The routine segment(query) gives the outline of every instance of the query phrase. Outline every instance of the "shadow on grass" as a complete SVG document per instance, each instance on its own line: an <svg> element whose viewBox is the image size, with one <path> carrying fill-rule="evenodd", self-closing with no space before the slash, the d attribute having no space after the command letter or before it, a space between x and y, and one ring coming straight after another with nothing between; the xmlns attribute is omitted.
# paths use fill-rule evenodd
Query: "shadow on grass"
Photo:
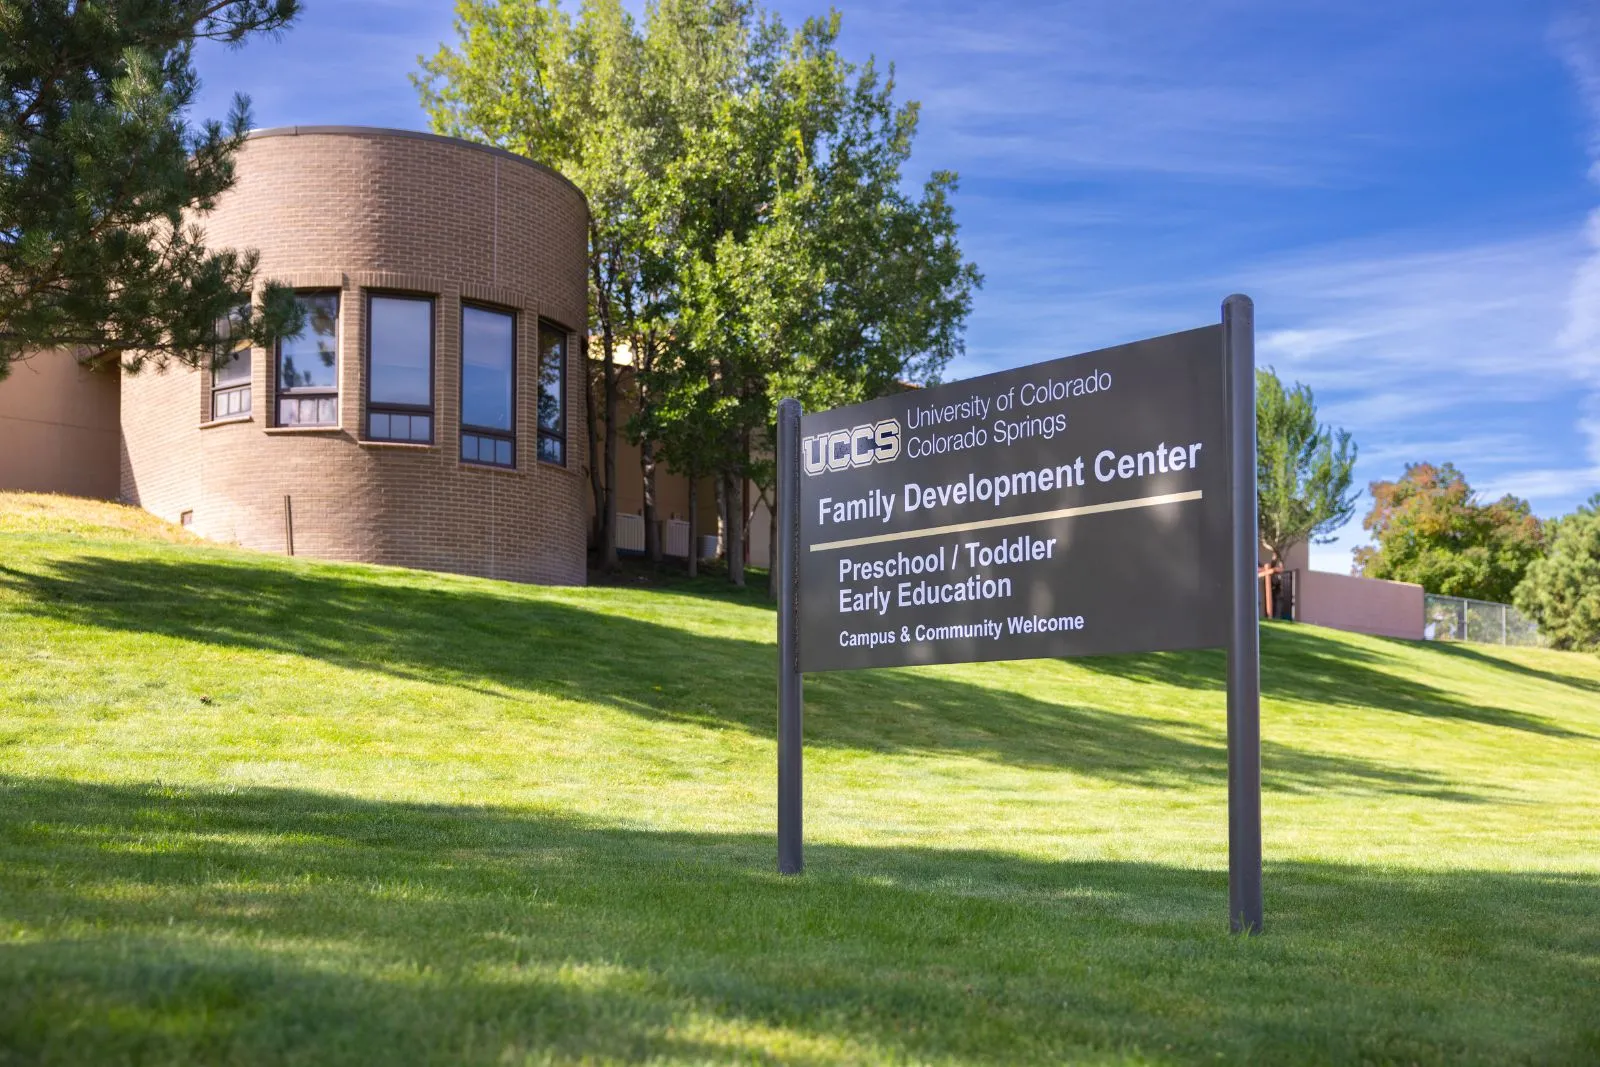
<svg viewBox="0 0 1600 1067"><path fill-rule="evenodd" d="M1561 738L1593 737L1523 712L1466 701L1445 690L1380 669L1386 658L1354 645L1332 642L1314 631L1282 624L1263 628L1262 692L1271 697L1329 704L1359 704L1413 715L1456 719ZM1225 655L1219 650L1200 651L1078 658L1072 661L1103 674L1194 689L1223 691ZM745 591L729 588L725 576L708 576L692 580L669 563L656 571L640 561L627 561L618 573L600 579L605 585L653 587L681 595L739 602L776 610L764 593L765 577ZM1600 681L1558 674L1487 655L1458 643L1438 642L1428 644L1428 652L1465 659L1544 682L1600 693ZM1370 638L1398 648L1414 647L1416 643L1387 638Z"/></svg>
<svg viewBox="0 0 1600 1067"><path fill-rule="evenodd" d="M96 628L157 634L221 646L279 651L503 697L542 695L602 703L647 718L773 735L775 646L593 610L521 589L400 581L211 559L70 557L51 561L40 572L0 566L0 585L22 595L23 611ZM820 675L807 684L807 744L887 752L942 752L1175 789L1227 780L1220 696L1216 728L1058 702L907 671ZM1317 754L1269 742L1263 747L1267 789L1281 791L1335 790L1408 794L1464 803L1486 799L1482 792L1434 773L1356 757ZM675 601L665 593L658 601L669 614ZM705 610L691 596L681 602Z"/></svg>
<svg viewBox="0 0 1600 1067"><path fill-rule="evenodd" d="M1396 672L1406 669L1371 649L1344 642L1334 642L1311 630L1284 625L1271 625L1262 629L1262 691L1267 697L1336 706L1362 706L1429 718L1450 719L1562 738L1594 740L1592 735L1573 731L1536 715L1466 700L1450 692ZM1224 654L1218 650L1081 658L1072 662L1109 676L1219 692L1224 688ZM1479 656L1478 660L1545 680L1584 688L1584 682ZM1431 653L1451 646L1428 645Z"/></svg>
<svg viewBox="0 0 1600 1067"><path fill-rule="evenodd" d="M587 584L592 587L660 590L721 601L731 601L776 611L775 601L767 593L769 576L767 569L745 566L745 587L733 587L729 581L726 564L720 561L702 561L699 574L691 579L683 560L668 558L656 565L641 556L623 555L616 570L608 572L591 566L587 574Z"/></svg>
<svg viewBox="0 0 1600 1067"><path fill-rule="evenodd" d="M1600 680L1553 673L1503 657L1487 655L1481 650L1470 645L1451 641L1438 641L1430 644L1430 648L1443 655L1466 660L1475 664L1532 678L1540 681L1593 693L1600 693Z"/></svg>
<svg viewBox="0 0 1600 1067"><path fill-rule="evenodd" d="M761 836L652 833L589 825L536 811L392 804L290 790L205 790L0 777L0 919L10 931L0 951L0 1062L494 1062L593 1059L727 1061L774 1057L806 1063L941 1059L998 1063L1079 1059L1172 1062L1592 1062L1600 1050L1600 998L1594 998L1600 881L1595 876L1473 871L1422 873L1301 862L1268 866L1268 936L1243 942L1226 936L1223 874L1138 862L1047 862L994 853L837 846L812 847L808 875L787 881L771 873L773 842Z"/></svg>

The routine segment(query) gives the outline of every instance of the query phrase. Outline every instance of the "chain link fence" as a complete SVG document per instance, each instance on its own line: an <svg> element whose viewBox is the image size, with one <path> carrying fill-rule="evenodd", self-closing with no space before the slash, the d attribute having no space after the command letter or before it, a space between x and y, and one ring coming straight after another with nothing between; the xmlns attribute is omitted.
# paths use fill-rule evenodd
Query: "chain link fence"
<svg viewBox="0 0 1600 1067"><path fill-rule="evenodd" d="M1424 635L1428 640L1459 641L1518 646L1543 647L1548 643L1539 633L1535 624L1509 605L1444 595L1424 594L1425 620Z"/></svg>

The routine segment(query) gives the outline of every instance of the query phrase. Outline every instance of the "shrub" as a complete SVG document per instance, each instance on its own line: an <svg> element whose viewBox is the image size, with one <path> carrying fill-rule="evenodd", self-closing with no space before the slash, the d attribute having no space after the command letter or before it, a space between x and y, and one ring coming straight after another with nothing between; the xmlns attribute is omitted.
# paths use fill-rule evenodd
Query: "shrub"
<svg viewBox="0 0 1600 1067"><path fill-rule="evenodd" d="M1600 649L1600 493L1573 513L1549 523L1547 555L1532 562L1514 595L1515 606L1538 623L1540 629L1554 647L1568 649Z"/></svg>

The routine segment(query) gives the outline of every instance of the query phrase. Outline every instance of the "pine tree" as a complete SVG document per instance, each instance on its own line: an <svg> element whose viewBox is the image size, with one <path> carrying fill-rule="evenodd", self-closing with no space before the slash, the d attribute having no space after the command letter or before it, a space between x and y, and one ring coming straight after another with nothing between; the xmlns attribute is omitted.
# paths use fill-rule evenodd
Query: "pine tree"
<svg viewBox="0 0 1600 1067"><path fill-rule="evenodd" d="M1565 649L1600 649L1600 493L1572 513L1548 524L1548 553L1530 562L1524 577L1514 592L1514 603L1518 610L1534 619L1540 631L1554 647Z"/></svg>
<svg viewBox="0 0 1600 1067"><path fill-rule="evenodd" d="M218 328L254 286L257 258L251 251L209 249L195 221L235 182L234 156L250 128L248 101L237 96L229 118L192 127L185 117L199 84L191 61L197 40L239 44L251 36L281 32L298 15L298 0L0 0L0 378L12 361L44 348L71 348L83 356L115 358L134 368L147 361L201 364L215 355ZM288 291L270 286L261 313L245 312L237 326L260 344L298 324Z"/></svg>

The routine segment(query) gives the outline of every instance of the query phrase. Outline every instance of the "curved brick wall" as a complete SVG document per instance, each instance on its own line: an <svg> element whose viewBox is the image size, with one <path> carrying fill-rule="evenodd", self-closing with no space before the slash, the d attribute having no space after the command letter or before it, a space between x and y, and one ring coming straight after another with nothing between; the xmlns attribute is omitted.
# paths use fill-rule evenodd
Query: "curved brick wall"
<svg viewBox="0 0 1600 1067"><path fill-rule="evenodd" d="M269 551L286 551L291 530L296 554L459 572L531 582L582 583L585 573L585 428L580 333L586 322L586 204L575 187L551 170L506 152L427 134L333 127L302 127L256 132L239 154L237 184L201 222L214 246L258 249L261 277L307 289L339 289L338 349L339 425L334 428L277 428L272 352L254 351L249 417L211 422L211 374L180 369L123 376L121 492L125 499L174 522L188 514L192 529L205 536ZM377 290L431 295L434 300L434 437L431 446L365 441L366 292ZM460 462L460 310L463 299L516 311L516 470L500 470ZM541 317L566 329L566 465L536 459L537 323Z"/></svg>

